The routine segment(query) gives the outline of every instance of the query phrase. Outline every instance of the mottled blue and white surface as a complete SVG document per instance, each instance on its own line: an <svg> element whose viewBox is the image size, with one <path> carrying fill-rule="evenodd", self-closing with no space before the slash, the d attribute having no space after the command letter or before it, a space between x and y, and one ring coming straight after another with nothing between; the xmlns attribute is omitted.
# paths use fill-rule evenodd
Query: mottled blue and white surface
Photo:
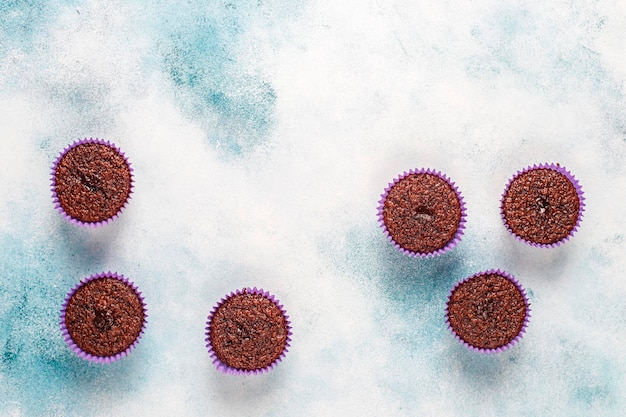
<svg viewBox="0 0 626 417"><path fill-rule="evenodd" d="M626 221L626 4L619 0L524 1L520 0L440 1L383 0L301 1L157 1L3 0L0 5L0 416L620 416L626 411ZM466 237L454 251L435 259L418 260L397 253L377 226L376 209L380 193L399 172L420 166L441 169L457 183L468 205ZM150 314L146 335L132 355L109 366L93 365L73 355L61 338L57 313L67 292L80 278L105 270L122 272L144 291ZM254 377L225 376L216 371L204 346L205 318L216 301L231 290L246 286L260 286L276 294L291 315L294 333L291 351L272 373ZM129 207L115 223L95 231L67 224L53 208L49 187L50 166L63 147L82 137L103 137L122 147L135 167L136 189ZM571 241L551 251L527 247L508 235L499 218L499 197L508 179L519 169L539 162L558 162L570 169L582 184L588 203L581 229ZM528 289L534 314L523 341L506 353L488 357L468 351L444 328L446 295L456 281L487 268L506 268Z"/></svg>

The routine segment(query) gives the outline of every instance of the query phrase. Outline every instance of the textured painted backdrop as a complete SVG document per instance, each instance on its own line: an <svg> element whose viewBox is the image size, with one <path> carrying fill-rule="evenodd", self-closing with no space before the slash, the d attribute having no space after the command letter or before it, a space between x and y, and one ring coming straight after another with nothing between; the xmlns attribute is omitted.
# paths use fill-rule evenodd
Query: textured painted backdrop
<svg viewBox="0 0 626 417"><path fill-rule="evenodd" d="M406 0L282 1L153 0L149 1L7 0L0 2L0 416L347 416L621 416L626 408L626 270L624 204L626 200L626 4L618 0L423 2ZM437 167L457 182L468 204L468 229L457 249L436 259L420 260L402 256L387 242L376 224L377 199L388 182L405 169ZM74 356L61 339L57 313L68 290L83 277L105 270L123 272L143 290L151 316L145 337L130 357L108 366L93 365ZM221 375L211 364L203 342L206 315L221 296L243 286L260 286L274 292L291 315L294 331L292 350L272 373L248 378ZM98 230L75 229L54 212L49 189L50 166L63 147L84 136L111 139L127 153L136 171L136 192L126 212L115 223ZM498 216L499 197L508 179L519 169L539 162L560 162L579 178L587 197L586 216L575 238L555 250L526 247L507 234ZM487 268L503 268L516 276L529 291L534 315L524 341L506 353L488 356L468 352L444 327L445 298L455 281Z"/></svg>

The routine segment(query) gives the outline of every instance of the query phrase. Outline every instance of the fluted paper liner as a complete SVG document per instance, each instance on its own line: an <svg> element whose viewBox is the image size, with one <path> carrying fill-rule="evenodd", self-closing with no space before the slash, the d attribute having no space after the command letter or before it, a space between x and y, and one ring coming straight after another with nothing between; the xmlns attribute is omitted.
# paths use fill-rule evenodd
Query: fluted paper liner
<svg viewBox="0 0 626 417"><path fill-rule="evenodd" d="M569 240L578 229L582 221L585 204L585 197L581 186L578 181L571 172L558 164L548 163L543 163L539 165L535 164L517 172L508 182L502 195L501 194L500 207L501 217L504 224L509 233L521 242L537 247L546 248L552 248L557 247ZM548 244L532 242L516 234L509 226L506 220L504 209L504 204L505 198L513 181L521 175L536 169L549 169L564 175L570 181L574 187L578 196L579 204L578 218L575 225L568 235L556 242Z"/></svg>
<svg viewBox="0 0 626 417"><path fill-rule="evenodd" d="M446 324L449 330L456 339L472 351L487 354L491 354L503 352L509 349L521 340L526 331L531 314L530 303L526 291L514 277L506 272L499 269L492 269L477 273L460 281L454 285L448 296L445 313L446 319ZM518 334L508 343L500 347L494 348L482 348L474 346L462 339L454 330L449 321L449 312L448 308L451 297L455 290L461 285L477 277L491 274L498 275L507 279L515 285L523 296L526 307L526 313L523 324Z"/></svg>
<svg viewBox="0 0 626 417"><path fill-rule="evenodd" d="M464 233L466 218L466 208L464 200L457 186L445 174L430 168L423 168L419 169L413 169L406 171L395 179L385 188L380 200L377 213L379 224L386 236L389 242L393 244L397 249L408 256L424 258L437 256L453 249L460 241ZM413 251L404 248L395 241L389 232L384 221L383 212L384 205L389 192L393 186L408 176L415 174L429 174L434 175L442 179L448 183L455 193L459 201L461 213L459 224L455 234L450 241L441 248L427 253Z"/></svg>
<svg viewBox="0 0 626 417"><path fill-rule="evenodd" d="M96 228L109 223L118 218L125 208L132 197L134 185L134 178L132 166L125 154L111 142L96 138L89 138L76 141L64 149L58 156L53 165L51 175L51 189L53 201L56 210L71 224L82 227L91 227ZM56 172L58 165L64 156L71 150L77 147L89 143L94 143L107 146L115 150L124 160L129 168L130 176L130 187L128 197L118 212L111 217L97 222L85 222L75 218L66 213L60 203L56 190Z"/></svg>
<svg viewBox="0 0 626 417"><path fill-rule="evenodd" d="M205 338L206 346L216 368L224 374L255 375L268 372L276 366L285 356L290 346L291 338L292 333L289 318L284 308L276 298L268 292L260 288L244 288L231 293L220 300L213 309L207 318ZM283 315L287 329L287 337L285 342L285 346L280 356L267 366L259 369L252 370L240 369L229 366L221 361L213 349L210 339L210 328L213 317L217 311L226 301L232 297L244 294L246 293L251 294L258 294L269 300L277 306Z"/></svg>
<svg viewBox="0 0 626 417"><path fill-rule="evenodd" d="M60 316L60 326L62 335L65 341L73 352L80 357L86 360L96 363L111 363L125 357L135 348L142 336L145 330L147 322L147 310L144 298L136 286L121 274L109 271L90 276L81 280L67 295L64 301ZM143 311L143 324L140 333L132 344L125 350L117 354L110 356L96 356L84 351L73 341L65 324L65 317L68 304L75 292L84 285L91 281L104 278L109 278L116 279L123 282L131 288L137 295L141 303Z"/></svg>

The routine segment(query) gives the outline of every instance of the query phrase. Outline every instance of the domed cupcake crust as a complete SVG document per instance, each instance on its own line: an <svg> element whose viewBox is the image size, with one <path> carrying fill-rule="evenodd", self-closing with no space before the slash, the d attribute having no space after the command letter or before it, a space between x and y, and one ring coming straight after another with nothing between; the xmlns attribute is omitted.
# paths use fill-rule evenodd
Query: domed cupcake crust
<svg viewBox="0 0 626 417"><path fill-rule="evenodd" d="M413 170L405 173L388 186L381 198L378 211L379 221L390 241L399 249L407 255L424 257L437 255L453 248L458 242L463 234L465 219L465 207L462 196L452 182L444 175L429 169Z"/></svg>
<svg viewBox="0 0 626 417"><path fill-rule="evenodd" d="M281 306L269 293L259 289L244 288L233 293L221 300L208 317L206 337L207 346L217 368L225 373L253 374L267 371L280 361L287 351L289 346L291 332L288 318Z"/></svg>
<svg viewBox="0 0 626 417"><path fill-rule="evenodd" d="M90 139L76 142L63 151L53 166L52 177L52 189L54 201L57 208L70 222L81 225L96 226L106 223L119 215L129 199L132 192L133 179L130 164L122 152L112 144L98 139Z"/></svg>
<svg viewBox="0 0 626 417"><path fill-rule="evenodd" d="M584 198L582 190L577 180L566 170L558 165L541 164L526 168L513 177L508 184L503 194L501 202L501 214L505 225L510 232L520 240L535 246L546 247L556 246L570 238L577 229L581 221L584 207Z"/></svg>
<svg viewBox="0 0 626 417"><path fill-rule="evenodd" d="M506 350L516 343L522 336L526 328L530 314L529 303L524 290L516 280L505 272L498 270L490 270L472 276L456 284L449 296L447 304L446 315L448 325L453 334L470 349L486 353L493 353Z"/></svg>
<svg viewBox="0 0 626 417"><path fill-rule="evenodd" d="M77 354L85 359L100 363L111 362L127 355L136 344L144 330L146 322L146 308L142 298L136 287L121 275L109 272L96 275L83 280L68 294L61 312L61 329L67 343Z"/></svg>

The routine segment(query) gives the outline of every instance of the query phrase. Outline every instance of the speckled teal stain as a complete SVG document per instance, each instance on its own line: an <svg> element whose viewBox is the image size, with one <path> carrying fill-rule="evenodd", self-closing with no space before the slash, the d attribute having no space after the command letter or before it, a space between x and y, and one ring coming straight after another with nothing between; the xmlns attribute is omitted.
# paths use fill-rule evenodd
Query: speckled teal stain
<svg viewBox="0 0 626 417"><path fill-rule="evenodd" d="M77 0L4 0L0 2L0 56L11 49L19 49L23 52L28 52L35 48L44 45L45 40L45 36L51 24L53 24L61 9L65 7L77 5L81 2Z"/></svg>
<svg viewBox="0 0 626 417"><path fill-rule="evenodd" d="M2 281L0 285L0 341L2 362L0 368L5 383L0 385L0 396L7 401L3 403L6 407L12 399L22 404L25 415L44 415L46 411L45 398L52 394L44 388L54 382L41 379L50 375L50 370L44 364L48 363L61 352L63 341L59 337L57 325L60 293L51 286L56 277L45 275L45 265L51 261L41 256L46 251L43 247L29 248L18 240L10 236L2 236L0 240L0 265L2 265ZM0 415L4 405L0 404Z"/></svg>
<svg viewBox="0 0 626 417"><path fill-rule="evenodd" d="M165 58L166 69L179 92L179 100L184 111L197 120L206 121L207 136L210 143L223 149L230 149L230 153L238 154L242 151L252 150L255 146L266 141L274 122L276 95L270 83L257 77L239 73L235 66L224 68L224 64L230 60L220 47L209 42L200 42L198 49L184 45L176 44L172 53L173 57ZM217 50L206 50L207 46L216 46ZM217 115L217 122L212 121Z"/></svg>
<svg viewBox="0 0 626 417"><path fill-rule="evenodd" d="M586 386L581 386L576 388L574 397L576 401L582 403L588 407L592 407L596 403L601 403L605 402L611 393L607 385L588 385Z"/></svg>
<svg viewBox="0 0 626 417"><path fill-rule="evenodd" d="M41 30L41 24L49 11L49 2L45 1L27 0L9 0L0 3L0 32L3 42L0 42L0 47L6 52L6 48L17 44L28 45L32 40L34 32Z"/></svg>
<svg viewBox="0 0 626 417"><path fill-rule="evenodd" d="M254 22L264 22L263 17L267 9L262 2L247 1L235 3L221 3L207 9L200 15L183 10L173 10L172 15L158 28L159 46L163 70L175 87L179 104L186 115L202 124L207 131L207 140L228 157L246 154L267 141L275 123L276 93L269 79L248 72L248 59L254 63L255 56L239 56L237 46L243 35Z"/></svg>
<svg viewBox="0 0 626 417"><path fill-rule="evenodd" d="M510 73L530 87L549 90L559 94L559 88L568 91L568 83L574 79L582 83L579 87L590 85L596 88L606 88L610 82L607 72L603 67L598 53L581 44L563 41L563 28L554 27L552 22L540 19L527 10L513 7L501 7L487 19L472 28L471 35L475 40L487 53L469 56L466 71L471 78L483 79ZM535 66L523 59L519 52L527 50L531 47L540 59ZM551 33L558 44L545 43L541 38Z"/></svg>
<svg viewBox="0 0 626 417"><path fill-rule="evenodd" d="M130 358L108 366L93 364L78 357L71 351L63 340L59 327L59 312L66 294L84 275L83 262L99 267L98 257L90 256L88 245L81 245L80 239L73 240L76 229L62 228L54 241L33 241L28 230L23 230L20 235L0 235L0 399L0 415L7 415L17 409L22 417L54 415L73 416L87 416L91 407L88 399L93 390L118 395L122 398L134 389L141 375L128 364ZM69 236L63 237L62 230L68 230Z"/></svg>
<svg viewBox="0 0 626 417"><path fill-rule="evenodd" d="M464 244L441 256L421 259L406 256L388 242L379 228L352 229L346 237L345 247L335 249L328 241L319 246L323 252L335 252L335 264L339 271L369 285L373 284L377 287L386 311L380 314L381 318L389 314L398 315L404 322L402 333L394 333L390 335L397 344L407 346L407 349L428 351L429 346L449 335L445 326L445 306L448 295L454 284L474 272L464 260L468 256L464 248ZM375 321L383 334L387 332L384 319Z"/></svg>
<svg viewBox="0 0 626 417"><path fill-rule="evenodd" d="M509 6L500 6L490 16L474 26L469 32L482 53L468 55L466 59L465 71L469 79L484 83L503 82L507 84L511 78L518 84L537 94L546 95L548 99L556 103L566 102L581 91L598 91L603 110L614 126L626 139L626 112L624 105L626 101L621 80L615 79L603 60L600 52L593 49L593 45L587 42L577 41L575 37L568 37L569 26L556 26L553 21L541 17L526 9ZM604 19L600 15L586 18L591 20L588 30L588 36L594 36L601 31L604 25ZM572 26L577 26L578 13L575 8L569 11Z"/></svg>

